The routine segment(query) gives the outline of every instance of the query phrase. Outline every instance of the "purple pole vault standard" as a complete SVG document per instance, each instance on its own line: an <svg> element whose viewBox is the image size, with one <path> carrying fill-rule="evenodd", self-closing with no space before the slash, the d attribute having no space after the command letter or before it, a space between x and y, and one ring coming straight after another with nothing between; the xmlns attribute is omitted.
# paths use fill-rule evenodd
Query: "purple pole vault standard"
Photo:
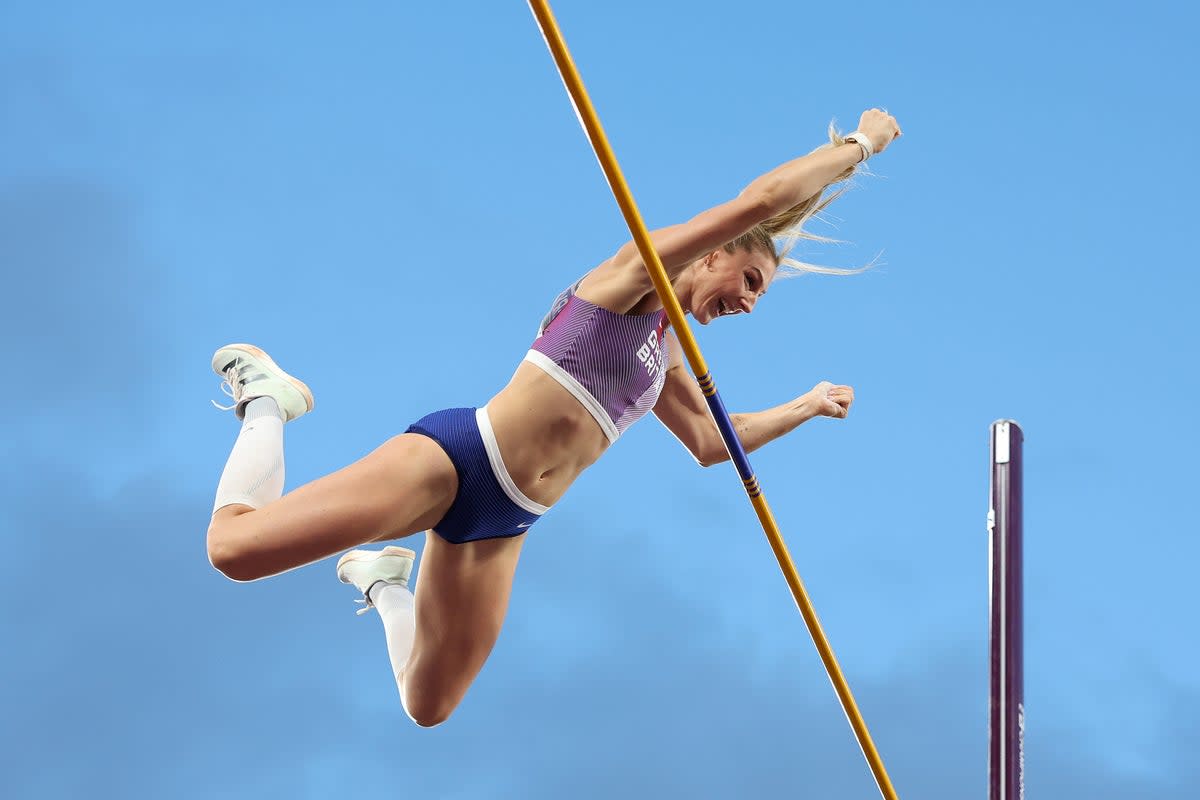
<svg viewBox="0 0 1200 800"><path fill-rule="evenodd" d="M991 475L988 523L990 539L990 653L989 800L1024 800L1023 626L1022 499L1023 432L1016 422L1002 419L991 425Z"/></svg>

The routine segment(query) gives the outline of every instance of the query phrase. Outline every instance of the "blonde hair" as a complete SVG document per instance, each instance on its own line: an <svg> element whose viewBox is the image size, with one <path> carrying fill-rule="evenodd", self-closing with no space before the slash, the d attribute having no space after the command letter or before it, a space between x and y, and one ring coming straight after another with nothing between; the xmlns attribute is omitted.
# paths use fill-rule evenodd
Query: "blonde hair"
<svg viewBox="0 0 1200 800"><path fill-rule="evenodd" d="M813 265L790 257L789 253L802 240L830 243L840 243L836 240L803 230L803 224L820 214L849 188L846 184L826 195L826 190L836 184L845 182L858 171L855 165L840 174L813 196L785 211L755 226L723 247L727 252L733 253L740 249L765 252L771 255L778 269L776 278L791 277L811 273L838 275L858 274L872 267L874 263L858 268L841 268ZM832 121L828 128L829 142L814 149L813 153L844 144L845 139Z"/></svg>

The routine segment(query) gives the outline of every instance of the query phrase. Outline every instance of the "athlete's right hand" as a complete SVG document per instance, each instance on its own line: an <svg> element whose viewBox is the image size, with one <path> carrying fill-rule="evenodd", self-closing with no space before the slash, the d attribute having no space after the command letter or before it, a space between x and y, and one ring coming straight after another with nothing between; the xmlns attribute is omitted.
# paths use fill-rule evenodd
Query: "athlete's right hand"
<svg viewBox="0 0 1200 800"><path fill-rule="evenodd" d="M817 416L823 416L835 418L846 418L854 398L854 389L847 385L836 385L828 381L821 381L806 394L813 410Z"/></svg>
<svg viewBox="0 0 1200 800"><path fill-rule="evenodd" d="M857 129L870 138L875 154L883 152L890 143L902 133L896 119L885 111L880 109L871 109L862 113Z"/></svg>

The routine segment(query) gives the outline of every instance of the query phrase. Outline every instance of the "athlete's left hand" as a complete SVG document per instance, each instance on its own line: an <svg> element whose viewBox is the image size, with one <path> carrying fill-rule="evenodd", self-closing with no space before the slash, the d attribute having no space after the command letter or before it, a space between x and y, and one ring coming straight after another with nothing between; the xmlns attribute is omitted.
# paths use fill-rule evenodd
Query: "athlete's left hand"
<svg viewBox="0 0 1200 800"><path fill-rule="evenodd" d="M845 385L835 385L828 381L822 381L812 388L806 395L811 402L817 416L824 416L836 418L846 418L854 398L854 391L852 387Z"/></svg>

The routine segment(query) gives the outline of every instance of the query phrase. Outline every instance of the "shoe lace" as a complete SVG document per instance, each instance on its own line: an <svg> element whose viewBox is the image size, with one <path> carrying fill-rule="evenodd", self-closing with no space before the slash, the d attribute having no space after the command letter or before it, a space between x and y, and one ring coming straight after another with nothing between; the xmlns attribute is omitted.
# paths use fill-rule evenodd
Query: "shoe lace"
<svg viewBox="0 0 1200 800"><path fill-rule="evenodd" d="M375 580L368 586L361 599L357 599L355 602L364 606L356 610L356 615L361 616L376 606L370 598L370 590L376 585L381 583L385 584L388 582L381 580Z"/></svg>
<svg viewBox="0 0 1200 800"><path fill-rule="evenodd" d="M355 603L362 604L363 607L356 610L356 615L360 616L367 613L370 610L375 607L368 596L364 595L362 599L355 600Z"/></svg>
<svg viewBox="0 0 1200 800"><path fill-rule="evenodd" d="M209 400L217 410L225 411L233 410L241 399L241 390L244 384L239 375L240 359L236 359L224 373L225 377L220 387L223 394L233 400L233 404L228 406L222 406L214 400Z"/></svg>

